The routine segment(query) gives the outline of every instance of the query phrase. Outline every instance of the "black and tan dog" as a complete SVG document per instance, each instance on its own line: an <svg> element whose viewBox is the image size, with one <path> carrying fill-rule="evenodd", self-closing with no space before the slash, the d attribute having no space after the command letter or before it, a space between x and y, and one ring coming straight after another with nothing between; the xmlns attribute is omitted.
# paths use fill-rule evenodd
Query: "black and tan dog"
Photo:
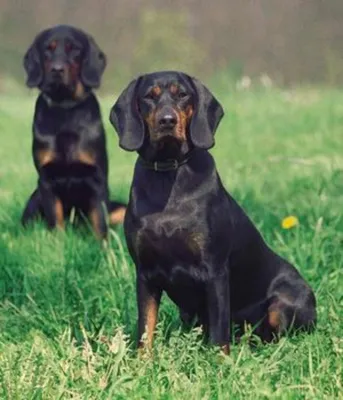
<svg viewBox="0 0 343 400"><path fill-rule="evenodd" d="M138 151L139 155L135 168L129 203L124 225L129 250L137 268L137 294L139 318L139 342L151 346L162 292L165 291L178 306L182 317L187 320L196 319L202 325L211 342L222 347L228 353L232 321L242 328L246 322L256 326L256 333L265 341L270 341L275 334L284 333L291 328L309 330L314 326L316 319L315 297L311 289L293 266L273 252L266 244L253 224L233 198L226 192L218 175L213 158L207 150L214 145L214 134L223 114L222 107L209 91L199 81L179 72L158 72L142 76L130 83L112 108L110 119L119 135L120 145L125 150ZM148 339L143 343L141 339L145 331Z"/></svg>
<svg viewBox="0 0 343 400"><path fill-rule="evenodd" d="M60 25L39 33L25 55L24 64L27 75L27 86L36 87L41 91L36 103L33 125L33 160L39 176L38 187L30 197L22 217L23 224L40 215L50 228L63 227L65 219L70 213L72 208L90 218L95 234L100 238L106 237L107 231L106 213L112 223L122 223L126 209L124 204L109 201L108 176L108 162L105 137L99 106L92 89L99 87L102 74L106 65L106 58L93 39L82 31L70 26Z"/></svg>

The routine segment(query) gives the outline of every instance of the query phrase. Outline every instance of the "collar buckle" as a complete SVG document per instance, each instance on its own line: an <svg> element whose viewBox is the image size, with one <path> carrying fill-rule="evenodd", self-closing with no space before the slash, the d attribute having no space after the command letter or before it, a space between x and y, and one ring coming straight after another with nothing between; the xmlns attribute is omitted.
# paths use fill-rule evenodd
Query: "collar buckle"
<svg viewBox="0 0 343 400"><path fill-rule="evenodd" d="M165 162L154 161L152 164L154 172L155 171L162 171L177 170L181 163L179 163L176 159L172 159Z"/></svg>

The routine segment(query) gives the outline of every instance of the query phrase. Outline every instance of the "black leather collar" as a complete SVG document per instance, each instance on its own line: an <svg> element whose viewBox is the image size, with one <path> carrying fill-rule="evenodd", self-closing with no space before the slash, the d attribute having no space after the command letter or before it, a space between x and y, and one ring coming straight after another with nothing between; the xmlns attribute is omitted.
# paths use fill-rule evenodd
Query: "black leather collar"
<svg viewBox="0 0 343 400"><path fill-rule="evenodd" d="M191 157L193 153L191 150L190 152L186 154L184 158L182 160L170 159L169 159L165 161L148 161L144 159L140 156L139 157L140 164L145 168L160 172L164 172L177 170L179 167L187 163Z"/></svg>
<svg viewBox="0 0 343 400"><path fill-rule="evenodd" d="M42 95L43 98L46 102L49 107L58 107L66 109L69 109L74 107L84 101L89 97L90 93L86 93L82 98L75 100L64 100L60 102L56 102L49 97L49 96L44 93Z"/></svg>

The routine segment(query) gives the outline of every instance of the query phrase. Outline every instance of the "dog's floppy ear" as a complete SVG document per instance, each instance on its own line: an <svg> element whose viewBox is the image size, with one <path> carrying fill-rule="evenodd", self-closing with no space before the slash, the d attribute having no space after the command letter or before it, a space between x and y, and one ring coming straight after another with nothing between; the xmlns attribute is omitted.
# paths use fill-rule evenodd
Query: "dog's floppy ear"
<svg viewBox="0 0 343 400"><path fill-rule="evenodd" d="M81 77L82 83L86 86L93 88L98 88L100 85L102 75L106 67L107 61L106 56L102 50L98 46L95 41L92 37L88 35L88 41L86 50L83 59L81 69Z"/></svg>
<svg viewBox="0 0 343 400"><path fill-rule="evenodd" d="M195 147L206 149L213 147L214 143L214 134L224 114L222 106L207 88L198 80L194 78L190 78L191 82L195 91L195 95L196 99L195 104L195 111L192 117L190 125L190 137L192 142Z"/></svg>
<svg viewBox="0 0 343 400"><path fill-rule="evenodd" d="M137 96L137 91L141 78L141 76L131 82L125 90L121 94L112 108L110 114L110 121L116 130L119 136L119 143L120 147L128 151L134 151L138 150L142 147L144 140L144 123L138 109Z"/></svg>
<svg viewBox="0 0 343 400"><path fill-rule="evenodd" d="M38 47L38 38L36 38L25 54L23 62L24 67L27 74L27 78L26 83L29 88L38 87L41 83L43 79L43 73L42 62L39 54Z"/></svg>

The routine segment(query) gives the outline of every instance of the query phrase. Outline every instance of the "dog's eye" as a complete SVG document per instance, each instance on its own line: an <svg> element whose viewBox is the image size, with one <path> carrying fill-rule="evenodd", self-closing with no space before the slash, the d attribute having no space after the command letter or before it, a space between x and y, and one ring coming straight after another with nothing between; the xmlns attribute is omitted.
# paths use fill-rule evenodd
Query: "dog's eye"
<svg viewBox="0 0 343 400"><path fill-rule="evenodd" d="M182 100L186 99L188 96L188 94L184 91L180 91L178 94L178 98Z"/></svg>
<svg viewBox="0 0 343 400"><path fill-rule="evenodd" d="M68 43L65 44L65 51L68 53L72 51L73 50L73 46L72 44L68 42Z"/></svg>
<svg viewBox="0 0 343 400"><path fill-rule="evenodd" d="M144 95L144 99L150 100L154 100L156 97L156 95L154 91L151 91L149 92Z"/></svg>
<svg viewBox="0 0 343 400"><path fill-rule="evenodd" d="M55 50L57 46L57 42L55 41L53 41L49 43L47 47L47 50L52 51L54 51Z"/></svg>

